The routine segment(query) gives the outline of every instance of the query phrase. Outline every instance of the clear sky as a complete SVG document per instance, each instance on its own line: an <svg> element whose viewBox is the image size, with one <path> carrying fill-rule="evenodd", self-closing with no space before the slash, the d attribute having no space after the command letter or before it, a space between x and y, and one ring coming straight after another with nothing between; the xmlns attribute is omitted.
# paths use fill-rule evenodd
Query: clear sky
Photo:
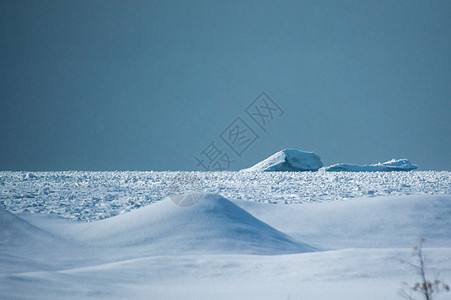
<svg viewBox="0 0 451 300"><path fill-rule="evenodd" d="M284 148L313 151L321 156L325 165L341 162L365 164L399 158L408 158L422 169L451 170L451 1L128 1L2 1L0 5L0 170L203 170L195 158L205 155L211 142L233 161L227 169L236 170L247 167ZM222 139L238 116L258 137L237 156ZM245 113L245 108L264 91L280 107L263 129Z"/></svg>

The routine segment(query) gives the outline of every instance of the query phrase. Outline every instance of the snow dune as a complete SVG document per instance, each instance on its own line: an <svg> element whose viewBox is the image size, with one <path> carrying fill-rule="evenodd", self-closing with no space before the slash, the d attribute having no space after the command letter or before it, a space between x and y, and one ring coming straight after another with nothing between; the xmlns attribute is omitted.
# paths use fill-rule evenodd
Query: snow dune
<svg viewBox="0 0 451 300"><path fill-rule="evenodd" d="M63 250L65 244L60 238L49 232L31 224L23 219L0 208L0 272L20 272L33 270L37 269L46 270L52 269L52 265L54 264L54 260L47 260L47 253L51 253L56 249Z"/></svg>
<svg viewBox="0 0 451 300"><path fill-rule="evenodd" d="M204 194L196 195L201 199L197 204L190 207L178 207L169 196L161 201L143 208L122 215L87 224L72 236L90 244L120 247L144 247L147 254L232 253L271 254L296 253L313 251L313 248L292 238L259 220L229 200L217 194Z"/></svg>
<svg viewBox="0 0 451 300"><path fill-rule="evenodd" d="M36 271L55 271L89 266L139 258L151 255L238 254L250 254L269 255L311 252L315 249L290 237L256 218L224 197L214 194L200 194L200 202L191 207L179 207L169 197L159 202L131 212L91 223L75 222L48 215L28 214L17 216L0 208L0 273L6 274Z"/></svg>
<svg viewBox="0 0 451 300"><path fill-rule="evenodd" d="M8 246L21 247L25 247L31 244L44 244L54 239L50 234L30 224L24 220L17 216L7 211L0 207L0 247L4 248Z"/></svg>

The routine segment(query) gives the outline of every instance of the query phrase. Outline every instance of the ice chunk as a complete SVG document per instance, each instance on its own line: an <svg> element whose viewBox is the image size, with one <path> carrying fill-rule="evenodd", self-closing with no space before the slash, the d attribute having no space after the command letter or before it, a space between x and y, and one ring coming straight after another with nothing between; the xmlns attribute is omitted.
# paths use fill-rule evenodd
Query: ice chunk
<svg viewBox="0 0 451 300"><path fill-rule="evenodd" d="M369 165L359 165L343 163L332 165L326 168L326 171L333 172L345 171L350 172L374 172L379 171L383 172L398 171L410 171L418 168L407 159L392 159L392 160L382 163L373 164Z"/></svg>
<svg viewBox="0 0 451 300"><path fill-rule="evenodd" d="M274 171L316 171L323 166L320 156L312 152L305 152L294 149L285 149L276 153L264 160L249 168L241 170L244 171L271 172Z"/></svg>

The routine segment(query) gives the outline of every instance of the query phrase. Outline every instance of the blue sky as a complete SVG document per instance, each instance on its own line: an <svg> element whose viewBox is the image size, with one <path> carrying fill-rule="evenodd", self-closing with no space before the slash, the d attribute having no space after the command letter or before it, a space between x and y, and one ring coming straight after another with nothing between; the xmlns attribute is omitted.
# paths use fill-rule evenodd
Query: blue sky
<svg viewBox="0 0 451 300"><path fill-rule="evenodd" d="M448 1L94 1L1 1L0 6L0 170L203 170L195 160L212 142L233 160L228 169L235 170L250 166L279 150L289 148L317 152L326 165L339 162L370 163L406 157L423 169L451 170L451 5ZM219 137L238 116L257 134L258 138L239 156ZM284 111L268 121L264 131L245 112L245 108L264 91Z"/></svg>

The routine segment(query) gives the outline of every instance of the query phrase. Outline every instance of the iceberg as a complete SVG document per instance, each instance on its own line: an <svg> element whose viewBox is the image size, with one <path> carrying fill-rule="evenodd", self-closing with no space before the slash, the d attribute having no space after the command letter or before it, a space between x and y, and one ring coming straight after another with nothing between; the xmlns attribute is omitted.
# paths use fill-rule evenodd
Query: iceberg
<svg viewBox="0 0 451 300"><path fill-rule="evenodd" d="M285 149L276 153L264 160L249 168L241 170L242 171L266 172L281 171L316 171L323 166L320 156L312 152L307 152L301 151L294 149Z"/></svg>
<svg viewBox="0 0 451 300"><path fill-rule="evenodd" d="M377 171L381 172L402 171L410 171L418 168L407 159L392 159L392 160L382 163L373 164L369 165L359 165L343 163L335 164L330 166L326 168L326 171L331 172L338 172L342 171L349 172L377 172Z"/></svg>

